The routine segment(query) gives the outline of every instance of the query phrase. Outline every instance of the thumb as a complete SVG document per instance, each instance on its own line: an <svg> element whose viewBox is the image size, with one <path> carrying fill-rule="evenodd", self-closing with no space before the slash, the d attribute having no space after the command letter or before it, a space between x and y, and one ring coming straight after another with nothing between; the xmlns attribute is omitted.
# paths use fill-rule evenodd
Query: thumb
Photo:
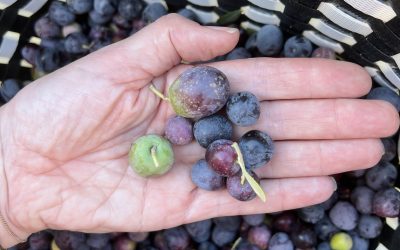
<svg viewBox="0 0 400 250"><path fill-rule="evenodd" d="M96 64L96 68L92 67L90 71L96 71L104 76L110 76L113 81L124 82L139 78L145 81L161 75L184 60L190 62L209 60L217 56L225 54L234 48L239 38L239 34L238 30L234 28L202 26L194 22L184 18L176 14L170 14L157 20L132 36L88 56L86 60L93 60Z"/></svg>

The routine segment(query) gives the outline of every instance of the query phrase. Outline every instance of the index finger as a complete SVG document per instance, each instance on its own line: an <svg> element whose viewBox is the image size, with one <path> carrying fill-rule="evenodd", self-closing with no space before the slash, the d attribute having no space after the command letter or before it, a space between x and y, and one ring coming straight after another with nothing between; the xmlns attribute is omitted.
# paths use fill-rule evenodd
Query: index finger
<svg viewBox="0 0 400 250"><path fill-rule="evenodd" d="M355 64L347 62L323 59L311 58L298 58L294 59L282 58L253 58L219 62L208 64L217 68L226 74L231 84L232 92L249 91L256 95L259 100L298 99L321 98L352 98L364 96L370 91L372 84L371 78L363 68Z"/></svg>

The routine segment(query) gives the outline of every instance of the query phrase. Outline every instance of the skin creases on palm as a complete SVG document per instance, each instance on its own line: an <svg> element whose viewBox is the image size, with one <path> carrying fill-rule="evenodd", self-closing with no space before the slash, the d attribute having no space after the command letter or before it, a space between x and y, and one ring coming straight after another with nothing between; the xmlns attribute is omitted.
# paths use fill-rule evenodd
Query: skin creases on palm
<svg viewBox="0 0 400 250"><path fill-rule="evenodd" d="M18 147L15 165L21 167L9 169L10 183L18 183L18 187L9 187L10 206L15 212L15 224L23 226L25 220L35 221L29 230L36 231L45 228L67 228L84 231L144 231L158 229L167 226L173 226L184 218L168 218L169 214L182 213L188 205L191 198L189 194L195 187L186 176L193 160L185 161L176 156L176 164L168 174L154 180L138 177L128 165L128 154L132 141L142 135L150 133L162 133L167 119L173 112L169 104L162 101L149 90L146 85L142 88L136 89L135 79L121 84L110 81L71 64L82 71L78 73L67 67L45 77L26 87L3 111L2 115L13 114L3 129L8 130L14 126L11 145ZM177 74L173 69L171 75L158 77L152 80L160 89ZM38 215L26 214L22 201L32 201L37 210L42 212ZM165 199L175 200L167 208L161 201ZM135 217L135 225L125 223ZM140 81L149 76L138 74ZM149 205L153 207L153 203L158 203L150 210L143 207ZM176 67L181 71L188 66ZM90 216L90 220L81 220L86 216ZM20 191L26 189L32 190L28 193ZM165 190L175 190L166 194ZM24 160L29 158L29 165Z"/></svg>
<svg viewBox="0 0 400 250"><path fill-rule="evenodd" d="M123 207L130 212L123 216L135 215L140 209L145 180L135 175L128 166L127 156L132 140L152 130L158 130L164 126L164 116L161 112L170 109L164 104L160 104L158 97L144 89L129 89L127 85L110 83L96 75L97 83L93 82L90 77L79 78L66 74L69 70L65 68L54 74L47 76L28 86L8 105L4 107L3 115L8 117L3 130L13 131L7 151L18 146L17 155L13 156L13 168L9 170L10 183L18 184L18 188L10 187L10 207L17 211L21 200L31 200L37 202L38 210L46 211L46 218L36 218L40 227L62 228L67 220L71 228L86 230L98 230L103 216L86 221L78 220L74 223L73 218L80 218L94 213L99 214L112 213L113 207ZM55 199L48 199L48 204L42 202L41 196L44 192ZM119 226L106 225L103 230L117 230ZM119 195L127 196L115 203L111 199ZM18 220L24 221L28 215L17 215ZM69 211L81 211L83 215L76 214L72 216ZM132 199L132 204L118 204ZM24 188L33 191L28 193L21 192ZM83 76L90 75L90 72L81 72ZM36 93L41 93L39 99ZM32 186L32 181L38 184ZM25 162L29 158L29 165ZM152 124L157 124L155 129Z"/></svg>

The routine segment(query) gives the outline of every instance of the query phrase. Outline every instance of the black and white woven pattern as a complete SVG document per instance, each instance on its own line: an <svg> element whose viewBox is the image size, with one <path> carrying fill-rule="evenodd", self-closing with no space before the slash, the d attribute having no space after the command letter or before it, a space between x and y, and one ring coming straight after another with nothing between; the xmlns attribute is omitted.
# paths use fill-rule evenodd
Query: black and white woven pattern
<svg viewBox="0 0 400 250"><path fill-rule="evenodd" d="M300 31L306 37L316 44L322 46L329 47L336 51L342 57L358 63L366 68L378 83L393 88L391 89L400 88L400 72L398 69L400 65L400 23L393 6L378 0L355 0L333 1L309 1L305 0L299 1L271 1L249 0L251 3L247 8L254 12L248 11L246 16L252 21L259 22L255 17L262 12L273 13L280 18L280 24L286 31L299 33Z"/></svg>
<svg viewBox="0 0 400 250"><path fill-rule="evenodd" d="M0 36L1 40L0 45L0 80L3 80L7 78L17 78L26 80L31 78L30 69L30 65L22 60L19 51L27 42L38 43L41 41L34 36L32 25L35 20L42 15L46 8L47 0L0 0Z"/></svg>
<svg viewBox="0 0 400 250"><path fill-rule="evenodd" d="M386 86L397 92L400 87L400 0L333 0L329 1L311 0L166 0L169 4L186 5L186 8L194 10L203 24L216 22L222 14L238 9L242 10L241 27L256 30L265 24L273 24L278 25L287 33L302 34L317 45L331 48L342 58L359 64L365 67L376 82L381 85ZM9 78L17 78L23 80L31 80L31 65L21 58L19 51L27 42L39 44L41 40L34 35L33 22L45 12L49 4L48 0L0 0L0 81ZM386 225L380 238L372 245L370 249L400 249L400 234L399 219L386 219ZM148 2L159 1L161 0L146 0Z"/></svg>
<svg viewBox="0 0 400 250"><path fill-rule="evenodd" d="M34 22L46 12L51 1L47 0L0 0L0 82L9 78L14 78L22 80L32 80L32 75L31 70L32 66L27 62L21 58L20 51L23 46L28 43L40 44L40 39L36 37L33 28ZM168 0L173 4L184 5L186 4L186 0ZM146 2L166 2L162 0L143 0ZM58 0L64 2L67 0Z"/></svg>

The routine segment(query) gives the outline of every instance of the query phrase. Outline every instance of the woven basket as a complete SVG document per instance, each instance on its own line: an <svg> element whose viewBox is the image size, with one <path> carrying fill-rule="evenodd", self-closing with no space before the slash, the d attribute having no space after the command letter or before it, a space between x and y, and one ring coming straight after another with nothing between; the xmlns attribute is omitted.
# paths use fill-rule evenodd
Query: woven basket
<svg viewBox="0 0 400 250"><path fill-rule="evenodd" d="M264 24L277 24L287 33L292 34L302 34L316 44L320 46L332 48L343 59L354 62L365 67L376 84L388 87L397 92L400 87L400 16L400 1L362 0L327 1L313 0L166 0L168 4L179 7L185 7L196 12L200 19L200 23L212 23L228 12L241 10L240 24L243 28L257 30ZM26 43L39 43L40 39L34 35L33 22L45 13L49 4L49 0L0 0L0 81L9 78L16 78L22 80L31 80L31 65L21 58L19 51ZM379 249L400 250L400 235L399 218L393 219L387 219L382 233L378 239L372 242L370 249ZM400 179L397 179L397 187L400 187ZM145 0L150 3L158 0Z"/></svg>

